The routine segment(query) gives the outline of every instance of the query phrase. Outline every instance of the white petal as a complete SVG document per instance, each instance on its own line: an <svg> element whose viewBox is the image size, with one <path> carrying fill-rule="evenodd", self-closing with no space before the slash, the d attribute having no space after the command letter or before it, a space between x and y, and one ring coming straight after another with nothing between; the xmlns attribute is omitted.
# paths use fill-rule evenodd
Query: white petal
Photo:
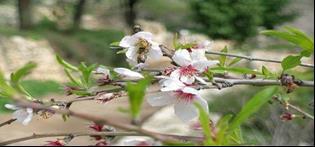
<svg viewBox="0 0 315 147"><path fill-rule="evenodd" d="M24 120L22 123L24 125L28 125L32 119L33 115L31 112Z"/></svg>
<svg viewBox="0 0 315 147"><path fill-rule="evenodd" d="M134 37L138 39L140 38L144 39L148 41L151 41L153 38L153 34L149 32L146 32L142 31L135 34L131 36Z"/></svg>
<svg viewBox="0 0 315 147"><path fill-rule="evenodd" d="M127 49L126 56L127 58L131 60L136 61L137 59L137 54L138 48L134 47L130 47Z"/></svg>
<svg viewBox="0 0 315 147"><path fill-rule="evenodd" d="M181 90L185 93L188 93L193 94L199 96L199 91L193 88L189 87L186 87Z"/></svg>
<svg viewBox="0 0 315 147"><path fill-rule="evenodd" d="M190 54L193 61L206 61L207 59L205 55L205 50L203 49L193 49L191 53Z"/></svg>
<svg viewBox="0 0 315 147"><path fill-rule="evenodd" d="M191 64L192 60L189 53L186 49L179 49L181 50L177 50L172 58L178 65L183 66L187 66Z"/></svg>
<svg viewBox="0 0 315 147"><path fill-rule="evenodd" d="M132 66L136 66L138 64L136 60L132 60L127 58L128 59L126 59L128 63Z"/></svg>
<svg viewBox="0 0 315 147"><path fill-rule="evenodd" d="M205 85L208 85L208 83L203 79L201 77L195 76L196 80L197 80L201 83Z"/></svg>
<svg viewBox="0 0 315 147"><path fill-rule="evenodd" d="M181 81L186 84L190 84L194 83L195 79L195 77L193 76L181 76L180 78L180 82Z"/></svg>
<svg viewBox="0 0 315 147"><path fill-rule="evenodd" d="M110 75L110 73L109 69L108 69L104 67L99 67L96 69L96 73L100 73L106 75Z"/></svg>
<svg viewBox="0 0 315 147"><path fill-rule="evenodd" d="M17 119L17 121L23 123L23 121L27 118L29 114L26 110L27 109L18 109L20 110L16 110L13 114L13 117Z"/></svg>
<svg viewBox="0 0 315 147"><path fill-rule="evenodd" d="M151 95L148 96L147 101L151 106L163 106L173 104L175 103L176 99L172 94L174 92L159 92L159 93Z"/></svg>
<svg viewBox="0 0 315 147"><path fill-rule="evenodd" d="M10 104L5 104L5 107L8 109L15 110L20 109L20 108L14 105Z"/></svg>
<svg viewBox="0 0 315 147"><path fill-rule="evenodd" d="M27 113L32 114L33 113L33 109L31 108L26 108Z"/></svg>
<svg viewBox="0 0 315 147"><path fill-rule="evenodd" d="M199 96L195 99L196 102L200 104L203 108L205 112L209 113L209 109L208 104L206 100Z"/></svg>
<svg viewBox="0 0 315 147"><path fill-rule="evenodd" d="M180 76L180 69L177 69L173 71L170 75L170 77L174 79L179 80Z"/></svg>
<svg viewBox="0 0 315 147"><path fill-rule="evenodd" d="M175 104L174 108L175 110L175 114L184 122L188 122L193 119L197 117L198 116L198 112L194 105L187 103L177 103L179 104Z"/></svg>
<svg viewBox="0 0 315 147"><path fill-rule="evenodd" d="M156 60L161 58L163 55L161 50L157 43L153 43L151 48L148 53L148 59L152 59Z"/></svg>
<svg viewBox="0 0 315 147"><path fill-rule="evenodd" d="M119 46L126 48L128 48L135 45L136 41L137 41L136 38L135 38L131 36L126 36L120 41Z"/></svg>
<svg viewBox="0 0 315 147"><path fill-rule="evenodd" d="M168 80L164 80L162 83L162 87L164 88L161 88L161 91L174 91L182 88L186 86L181 82L179 80L171 79L166 79Z"/></svg>
<svg viewBox="0 0 315 147"><path fill-rule="evenodd" d="M193 67L197 69L200 73L201 72L205 71L207 67L211 67L216 65L220 62L216 60L209 61L207 60L205 61L199 61L192 63Z"/></svg>
<svg viewBox="0 0 315 147"><path fill-rule="evenodd" d="M133 80L140 79L144 78L140 73L132 71L126 68L114 68L114 71L125 78L126 79Z"/></svg>

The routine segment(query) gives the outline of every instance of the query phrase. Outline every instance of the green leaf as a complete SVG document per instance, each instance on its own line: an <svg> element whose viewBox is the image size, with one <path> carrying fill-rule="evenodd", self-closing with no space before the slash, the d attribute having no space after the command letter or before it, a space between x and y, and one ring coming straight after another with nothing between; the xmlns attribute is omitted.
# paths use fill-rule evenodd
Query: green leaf
<svg viewBox="0 0 315 147"><path fill-rule="evenodd" d="M225 55L221 55L219 59L220 65L221 66L225 66L226 61L227 57ZM225 46L221 51L221 53L227 53L228 51L227 46Z"/></svg>
<svg viewBox="0 0 315 147"><path fill-rule="evenodd" d="M236 116L231 123L230 126L229 130L232 131L238 127L245 121L253 114L257 112L263 105L269 101L276 92L277 91L277 87L269 87L259 92L254 96L243 106L241 110Z"/></svg>
<svg viewBox="0 0 315 147"><path fill-rule="evenodd" d="M73 71L78 71L78 68L75 66L69 63L64 60L58 55L56 55L56 58L59 64L63 66L63 67Z"/></svg>
<svg viewBox="0 0 315 147"><path fill-rule="evenodd" d="M241 58L237 58L237 57L233 59L228 65L229 66L231 66L237 63L243 59Z"/></svg>
<svg viewBox="0 0 315 147"><path fill-rule="evenodd" d="M263 74L265 78L275 77L275 75L264 66L262 66L262 74Z"/></svg>
<svg viewBox="0 0 315 147"><path fill-rule="evenodd" d="M229 72L241 74L255 74L259 75L263 74L259 72L248 68L236 67L213 67L215 68L210 68L212 72L219 73Z"/></svg>
<svg viewBox="0 0 315 147"><path fill-rule="evenodd" d="M64 70L67 76L70 80L72 83L70 84L75 85L81 87L81 84L79 80L75 79L75 77L73 77L70 71L70 70L65 68Z"/></svg>
<svg viewBox="0 0 315 147"><path fill-rule="evenodd" d="M141 80L137 83L133 83L129 82L127 83L127 87L126 87L128 92L129 100L130 107L131 111L132 118L137 118L140 113L141 109L141 108L145 94L147 87L150 84L151 78L147 77L147 78Z"/></svg>
<svg viewBox="0 0 315 147"><path fill-rule="evenodd" d="M231 120L232 116L233 115L228 114L230 115L226 115L219 120L216 126L217 129L218 127L219 132L218 130L216 137L217 135L217 141L219 145L222 145L227 144L226 138L227 139L226 135L229 125L229 121Z"/></svg>
<svg viewBox="0 0 315 147"><path fill-rule="evenodd" d="M118 54L122 54L126 53L128 49L123 49L117 52L115 53Z"/></svg>
<svg viewBox="0 0 315 147"><path fill-rule="evenodd" d="M29 74L37 65L33 62L28 62L28 63L23 66L23 67L19 69L15 72L11 74L11 81L14 83L18 83L20 80L22 78Z"/></svg>
<svg viewBox="0 0 315 147"><path fill-rule="evenodd" d="M194 104L198 110L199 112L199 119L201 126L203 130L204 136L205 136L204 145L212 145L213 143L212 136L211 138L211 133L210 122L208 114L199 103L194 103Z"/></svg>
<svg viewBox="0 0 315 147"><path fill-rule="evenodd" d="M304 33L297 29L292 27L284 27L285 31L269 30L263 31L261 32L262 34L274 37L285 40L294 44L298 46L304 50L301 51L301 55L307 57L311 56L311 55L314 51L314 41Z"/></svg>
<svg viewBox="0 0 315 147"><path fill-rule="evenodd" d="M78 69L81 71L82 76L82 80L81 80L85 87L86 88L90 87L91 81L91 77L92 71L96 68L96 64L93 64L89 66L86 66L84 62L82 62L79 67Z"/></svg>
<svg viewBox="0 0 315 147"><path fill-rule="evenodd" d="M178 33L175 33L174 36L173 40L172 44L173 42L173 48L174 46L175 50L179 49L178 42Z"/></svg>
<svg viewBox="0 0 315 147"><path fill-rule="evenodd" d="M2 95L2 97L11 97L15 91L12 87L8 85L2 72L0 70L0 93L1 93L0 95Z"/></svg>
<svg viewBox="0 0 315 147"><path fill-rule="evenodd" d="M75 95L82 96L89 96L92 94L84 90L72 90L71 92L75 94Z"/></svg>
<svg viewBox="0 0 315 147"><path fill-rule="evenodd" d="M207 72L204 73L206 77L207 77L209 81L212 81L214 76L214 74L211 70L211 69L208 68Z"/></svg>
<svg viewBox="0 0 315 147"><path fill-rule="evenodd" d="M109 44L111 45L109 46L119 46L120 42L113 42Z"/></svg>
<svg viewBox="0 0 315 147"><path fill-rule="evenodd" d="M282 60L281 65L283 69L283 71L285 71L289 69L293 68L299 65L300 63L301 65L301 60L302 56L295 56L291 55L287 57Z"/></svg>

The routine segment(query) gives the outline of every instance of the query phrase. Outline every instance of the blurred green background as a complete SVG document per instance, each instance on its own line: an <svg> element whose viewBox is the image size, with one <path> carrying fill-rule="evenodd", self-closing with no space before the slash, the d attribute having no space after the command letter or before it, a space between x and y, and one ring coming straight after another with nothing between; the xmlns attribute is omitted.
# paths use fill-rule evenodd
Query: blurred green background
<svg viewBox="0 0 315 147"><path fill-rule="evenodd" d="M284 25L295 26L314 38L314 0L309 0L0 0L0 68L7 76L25 61L34 58L41 57L42 65L40 75L34 75L23 83L34 97L42 97L52 94L63 94L62 85L66 80L58 66L52 71L49 70L58 65L53 65L50 57L59 54L72 63L77 64L82 61L89 63L96 63L111 66L128 66L124 59L124 54L116 55L116 51L109 48L109 44L120 40L125 34L129 34L133 25L139 23L158 36L163 41L170 39L166 37L175 33L183 34L187 32L204 36L216 43L223 40L223 45L228 45L232 52L239 52L249 55L253 54L257 56L270 57L264 53L281 57L290 53L294 53L297 49L283 42L259 35L259 31L267 29L276 29ZM275 103L266 106L247 123L243 127L244 135L248 144L271 145L314 145L314 122L307 120L296 120L289 122L282 122L279 118L283 110ZM240 90L226 92L222 95L211 98L210 107L211 112L219 114L238 113L245 101L261 88L253 88L249 91L246 87ZM301 88L292 95L292 102L312 113L315 109L309 105L313 100L314 94L313 90ZM300 79L313 80L314 70L299 70L294 72ZM5 112L3 105L8 102L9 98L0 98L0 113ZM31 54L24 53L29 49L33 49ZM42 50L52 50L48 54ZM249 65L245 66L258 67L257 65ZM221 49L219 44L215 49ZM45 80L45 76L52 77ZM15 45L19 43L23 45Z"/></svg>

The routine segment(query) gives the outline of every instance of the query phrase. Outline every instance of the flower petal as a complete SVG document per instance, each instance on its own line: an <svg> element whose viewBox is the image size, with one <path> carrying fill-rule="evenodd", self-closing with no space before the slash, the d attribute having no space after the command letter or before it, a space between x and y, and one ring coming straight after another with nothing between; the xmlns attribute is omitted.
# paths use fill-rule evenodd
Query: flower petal
<svg viewBox="0 0 315 147"><path fill-rule="evenodd" d="M183 122L188 122L193 119L197 117L198 116L198 112L194 105L185 103L178 103L177 105L176 103L174 107L175 113Z"/></svg>
<svg viewBox="0 0 315 147"><path fill-rule="evenodd" d="M180 81L181 81L186 84L190 84L194 83L195 79L195 77L193 76L184 76L184 75L180 77Z"/></svg>
<svg viewBox="0 0 315 147"><path fill-rule="evenodd" d="M125 78L126 79L133 80L140 79L144 78L140 73L132 71L126 68L114 68L114 71Z"/></svg>
<svg viewBox="0 0 315 147"><path fill-rule="evenodd" d="M172 58L175 62L181 66L187 66L191 64L192 60L189 53L186 49L179 49L181 50L177 50Z"/></svg>
<svg viewBox="0 0 315 147"><path fill-rule="evenodd" d="M24 125L28 125L32 119L33 115L32 113L28 113L30 114L23 120L22 124Z"/></svg>
<svg viewBox="0 0 315 147"><path fill-rule="evenodd" d="M180 76L180 69L178 69L174 70L172 73L171 71L170 78L174 79L179 80Z"/></svg>
<svg viewBox="0 0 315 147"><path fill-rule="evenodd" d="M186 86L181 82L179 80L173 79L168 79L164 80L161 84L161 86L164 88L161 88L161 91L174 91L182 88Z"/></svg>
<svg viewBox="0 0 315 147"><path fill-rule="evenodd" d="M15 110L17 111L13 112L13 117L17 119L17 121L23 123L23 121L27 118L29 114L26 110L27 109L18 109L20 110Z"/></svg>
<svg viewBox="0 0 315 147"><path fill-rule="evenodd" d="M10 104L5 104L5 107L8 109L15 110L20 109L20 108L14 105Z"/></svg>
<svg viewBox="0 0 315 147"><path fill-rule="evenodd" d="M161 50L158 44L156 43L152 43L152 46L148 53L148 59L152 59L155 60L160 59L163 55Z"/></svg>
<svg viewBox="0 0 315 147"><path fill-rule="evenodd" d="M204 72L207 68L208 67L214 66L218 64L220 62L216 60L209 61L207 60L205 61L199 61L192 63L193 67L195 68L200 72Z"/></svg>
<svg viewBox="0 0 315 147"><path fill-rule="evenodd" d="M176 100L177 99L173 96L172 95L173 92L162 92L148 96L147 101L151 106L163 106L167 105L174 104Z"/></svg>
<svg viewBox="0 0 315 147"><path fill-rule="evenodd" d="M138 39L140 38L144 39L148 41L151 41L153 38L153 34L149 32L146 32L142 31L137 33L131 36Z"/></svg>
<svg viewBox="0 0 315 147"><path fill-rule="evenodd" d="M185 93L188 93L193 94L197 96L199 96L199 91L193 88L189 87L185 87L181 90Z"/></svg>
<svg viewBox="0 0 315 147"><path fill-rule="evenodd" d="M137 54L138 48L131 46L133 47L130 47L127 49L126 56L128 59L135 61L137 60Z"/></svg>
<svg viewBox="0 0 315 147"><path fill-rule="evenodd" d="M136 38L135 38L131 36L126 36L123 38L122 39L119 44L119 46L126 48L128 48L135 45L136 41L137 41Z"/></svg>
<svg viewBox="0 0 315 147"><path fill-rule="evenodd" d="M201 105L205 111L205 112L209 113L209 111L208 102L200 96L199 96L194 100Z"/></svg>
<svg viewBox="0 0 315 147"><path fill-rule="evenodd" d="M203 49L193 49L191 53L190 54L193 61L206 61L207 59L205 55L205 50Z"/></svg>
<svg viewBox="0 0 315 147"><path fill-rule="evenodd" d="M100 73L106 75L110 75L110 73L109 69L108 69L104 67L99 67L96 69L96 73Z"/></svg>

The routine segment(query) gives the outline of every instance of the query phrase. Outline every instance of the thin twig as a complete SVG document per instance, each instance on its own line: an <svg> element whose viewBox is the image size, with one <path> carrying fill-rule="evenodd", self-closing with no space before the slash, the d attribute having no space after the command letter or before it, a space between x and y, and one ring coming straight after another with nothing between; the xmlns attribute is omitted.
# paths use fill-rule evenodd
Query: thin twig
<svg viewBox="0 0 315 147"><path fill-rule="evenodd" d="M2 142L0 142L0 146L6 145L10 144L24 141L29 140L41 138L52 137L65 136L69 136L71 135L75 137L84 136L144 136L140 134L135 132L76 132L74 133L49 133L41 134L33 133L32 135L25 137L14 139Z"/></svg>
<svg viewBox="0 0 315 147"><path fill-rule="evenodd" d="M222 55L231 57L235 57L245 59L251 61L259 61L266 62L281 63L281 61L280 60L268 59L259 58L247 56L242 55L238 55L234 54L226 53L211 51L207 51L206 54L218 55ZM311 68L314 68L314 65L311 64L301 63L300 66Z"/></svg>
<svg viewBox="0 0 315 147"><path fill-rule="evenodd" d="M1 127L5 125L8 125L17 120L18 119L13 118L11 119L10 119L0 124L0 128Z"/></svg>
<svg viewBox="0 0 315 147"><path fill-rule="evenodd" d="M313 120L314 120L314 116L313 116L310 114L304 111L298 107L291 104L286 105L290 108L294 109L294 110L299 112L303 114L304 116L309 118Z"/></svg>

